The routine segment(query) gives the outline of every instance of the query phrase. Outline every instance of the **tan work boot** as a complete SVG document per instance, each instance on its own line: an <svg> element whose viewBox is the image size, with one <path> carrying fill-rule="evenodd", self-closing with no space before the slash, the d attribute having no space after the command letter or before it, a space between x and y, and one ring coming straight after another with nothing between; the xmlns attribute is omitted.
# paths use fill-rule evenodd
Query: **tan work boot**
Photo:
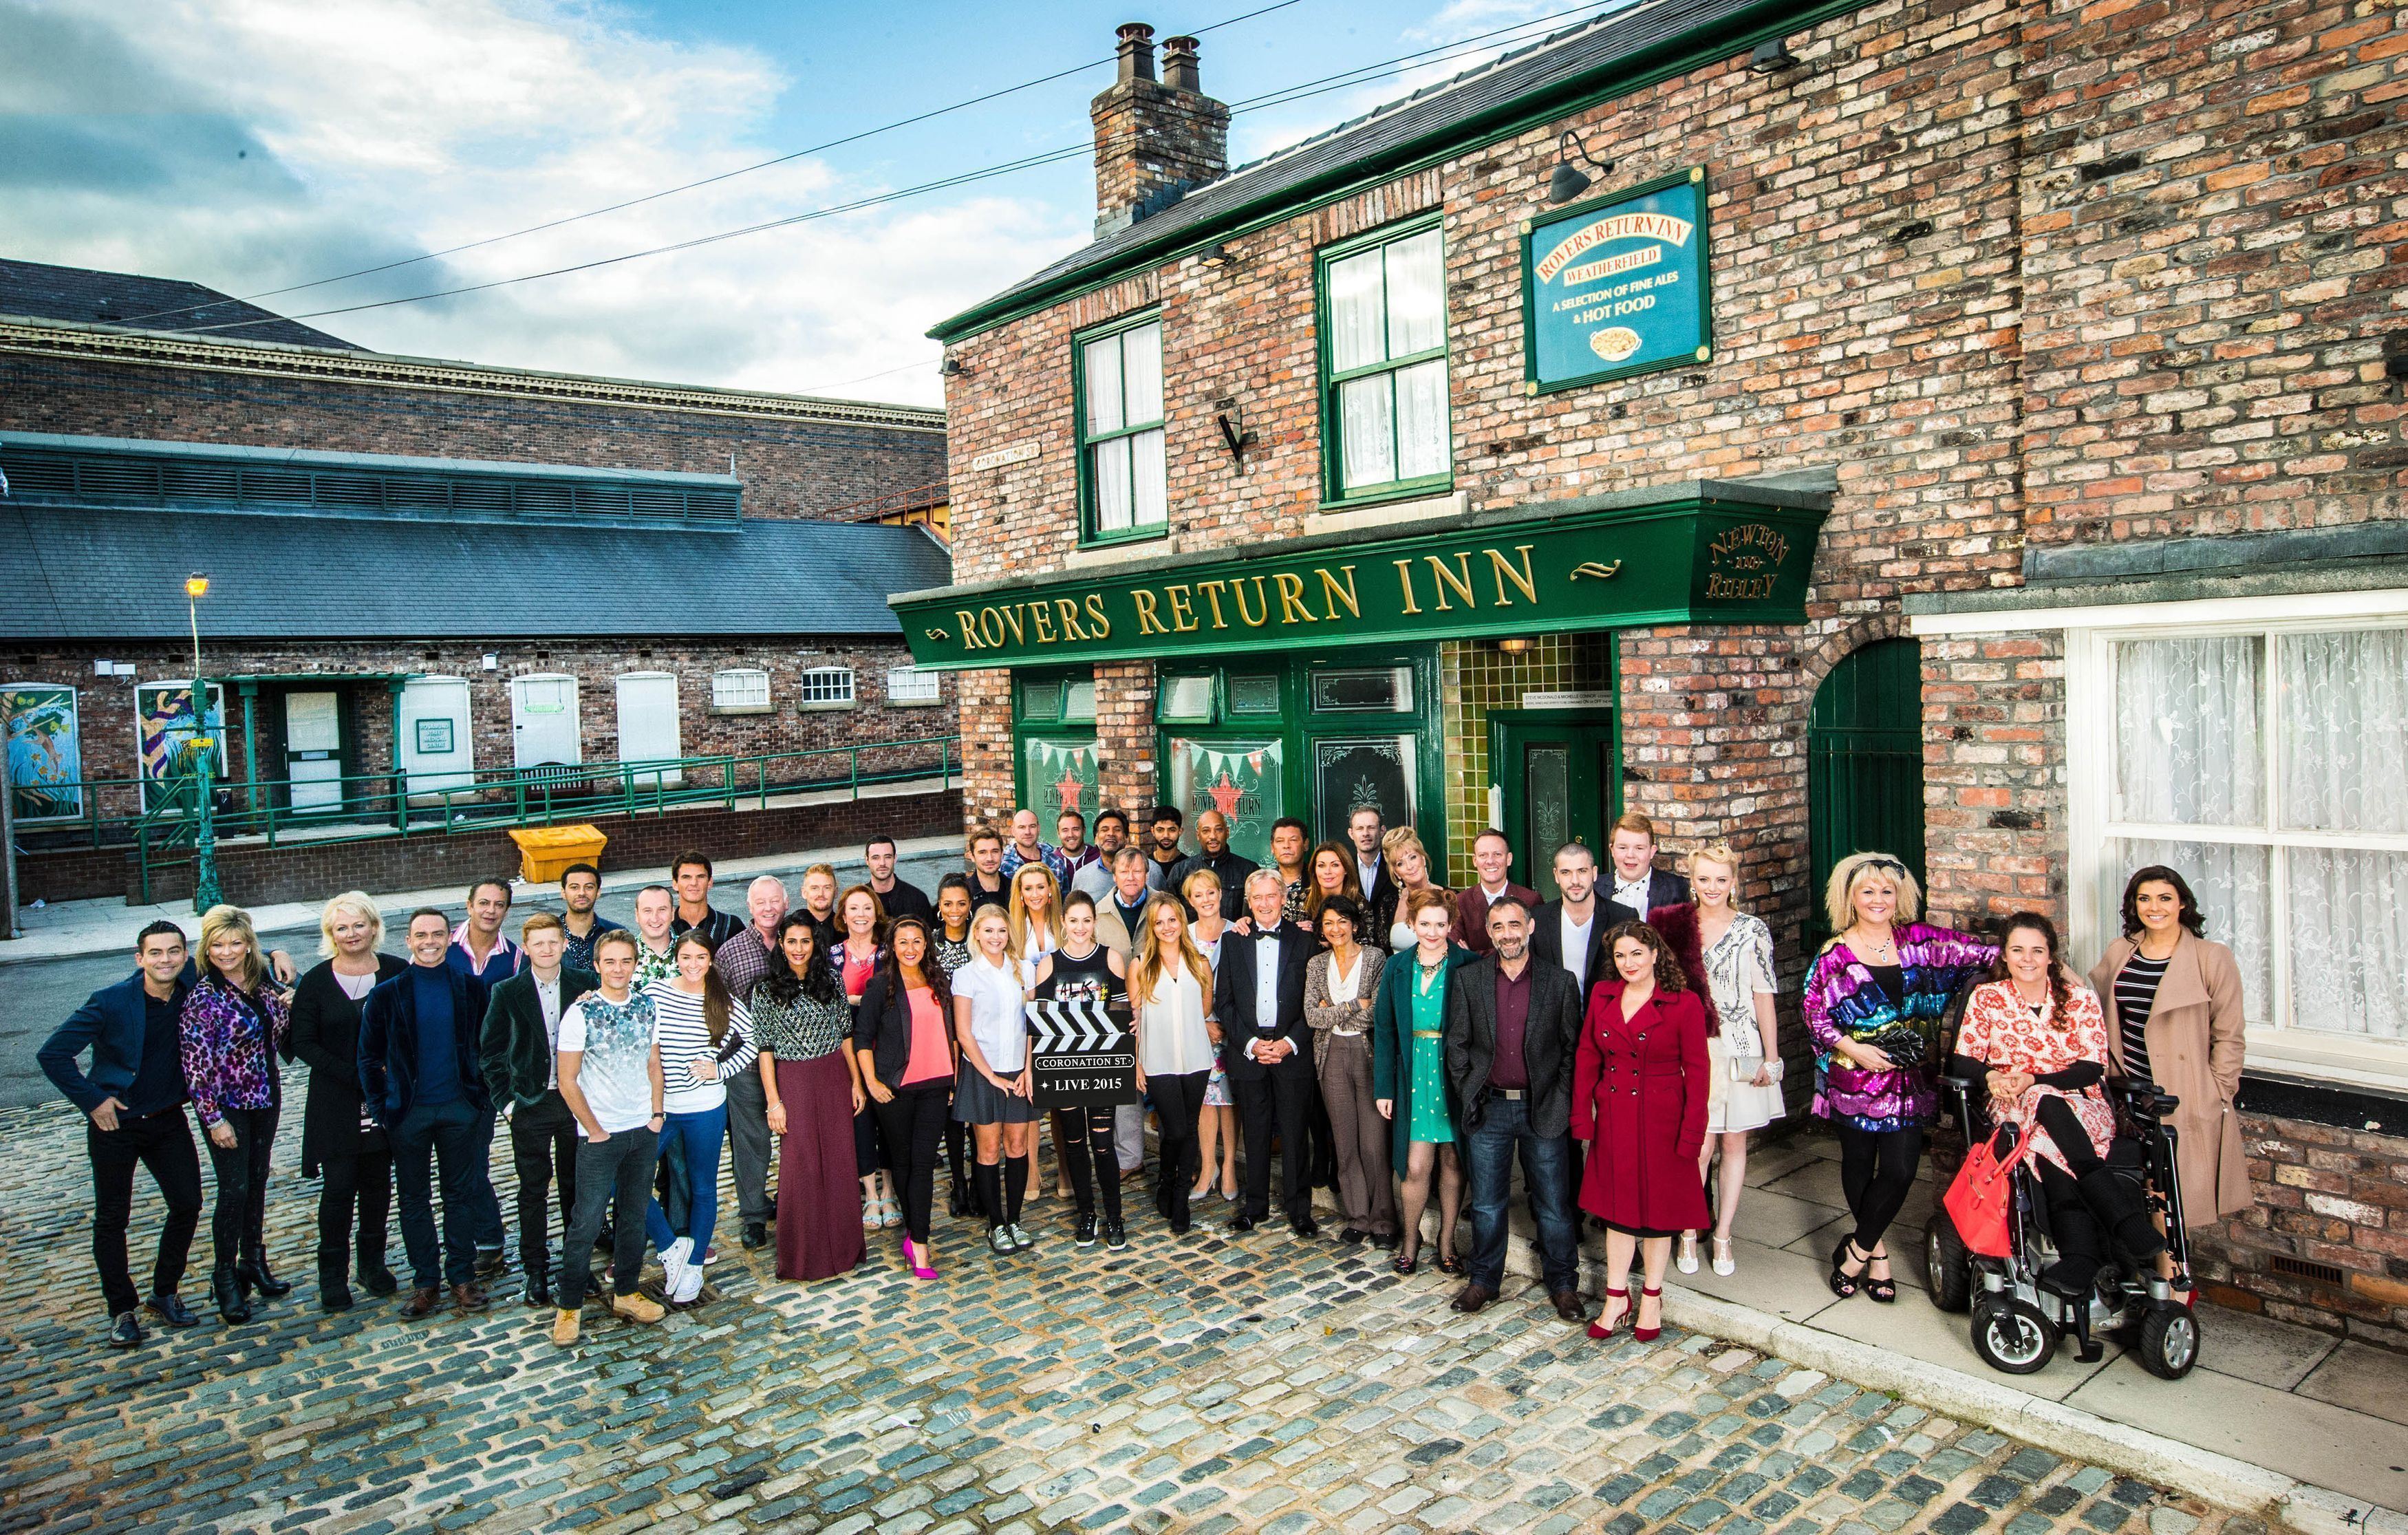
<svg viewBox="0 0 2408 1535"><path fill-rule="evenodd" d="M647 1324L659 1323L666 1313L664 1307L639 1294L614 1295L610 1304L613 1313L631 1321Z"/></svg>
<svg viewBox="0 0 2408 1535"><path fill-rule="evenodd" d="M551 1333L551 1339L555 1345L565 1347L574 1344L580 1336L580 1314L579 1310L561 1308L556 1310L554 1322Z"/></svg>

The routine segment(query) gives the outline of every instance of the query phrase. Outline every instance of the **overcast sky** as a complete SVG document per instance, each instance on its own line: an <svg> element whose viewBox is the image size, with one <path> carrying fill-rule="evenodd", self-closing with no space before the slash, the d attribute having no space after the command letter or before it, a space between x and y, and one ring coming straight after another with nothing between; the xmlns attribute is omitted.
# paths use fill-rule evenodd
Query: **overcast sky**
<svg viewBox="0 0 2408 1535"><path fill-rule="evenodd" d="M257 300L292 315L531 274L792 215L1090 141L1087 101L1110 81L1114 24L1143 19L1163 37L1242 15L1272 0L1182 0L1169 12L1121 0L1000 5L670 0L612 5L551 0L0 0L0 256L193 280L243 296L432 253L720 173L1077 65L1091 68L982 106L623 211L356 279ZM628 377L934 404L941 399L927 327L1092 237L1093 164L1083 151L1068 162L683 251L460 296L313 319L321 329L381 351ZM1521 42L1603 9L1561 0L1300 0L1202 36L1204 89L1233 103L1541 17L1562 18L1489 46ZM1235 118L1232 158L1243 162L1480 61L1468 53Z"/></svg>

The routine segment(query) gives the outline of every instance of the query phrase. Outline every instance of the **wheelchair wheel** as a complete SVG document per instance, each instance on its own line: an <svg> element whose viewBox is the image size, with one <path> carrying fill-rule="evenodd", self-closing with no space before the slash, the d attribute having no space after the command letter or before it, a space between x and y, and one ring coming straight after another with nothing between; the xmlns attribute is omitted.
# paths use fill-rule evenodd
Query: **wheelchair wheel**
<svg viewBox="0 0 2408 1535"><path fill-rule="evenodd" d="M1971 1255L1944 1210L1934 1209L1925 1228L1924 1253L1928 1294L1932 1302L1943 1312L1964 1313L1970 1305L1972 1284Z"/></svg>
<svg viewBox="0 0 2408 1535"><path fill-rule="evenodd" d="M1971 1325L1972 1345L1985 1363L2003 1372L2019 1375L2035 1373L2046 1366L2054 1355L2057 1340L2056 1328L2042 1313L2028 1303L2011 1297L1986 1298L1973 1307Z"/></svg>
<svg viewBox="0 0 2408 1535"><path fill-rule="evenodd" d="M2187 1307L2163 1306L2151 1309L2142 1320L2134 1350L2143 1369L2161 1379L2177 1380L2188 1374L2199 1359L2199 1334L2195 1317Z"/></svg>

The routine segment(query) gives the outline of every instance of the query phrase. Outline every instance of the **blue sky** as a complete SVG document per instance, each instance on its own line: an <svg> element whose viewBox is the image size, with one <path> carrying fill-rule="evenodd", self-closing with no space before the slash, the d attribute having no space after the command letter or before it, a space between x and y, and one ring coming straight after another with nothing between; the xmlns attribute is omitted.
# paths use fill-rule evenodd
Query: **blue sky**
<svg viewBox="0 0 2408 1535"><path fill-rule="evenodd" d="M823 208L1088 140L1087 101L1109 82L1115 25L1145 20L1164 37L1244 14L1269 0L1178 0L1182 7L756 4L699 0L613 5L518 0L0 0L0 199L10 208L0 255L186 278L245 295L447 249L681 184L1083 63L1084 71L965 111L638 207L349 281L261 299L298 314L516 277ZM380 350L527 366L934 404L940 398L926 326L1085 241L1093 215L1093 168L1083 153L1066 163L667 255L428 302L323 316L313 324ZM1572 0L1302 0L1202 35L1204 89L1233 102L1574 9ZM1570 18L1290 105L1240 111L1232 128L1232 158L1249 160L1556 26Z"/></svg>

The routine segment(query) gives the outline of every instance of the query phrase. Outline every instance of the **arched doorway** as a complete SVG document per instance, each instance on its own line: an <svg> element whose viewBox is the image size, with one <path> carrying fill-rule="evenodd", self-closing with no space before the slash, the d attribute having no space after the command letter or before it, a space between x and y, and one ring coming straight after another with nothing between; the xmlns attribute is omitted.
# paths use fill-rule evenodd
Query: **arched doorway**
<svg viewBox="0 0 2408 1535"><path fill-rule="evenodd" d="M1897 854L1924 882L1925 854L1919 642L1901 638L1877 640L1842 658L1821 683L1812 707L1809 734L1810 846L1813 879L1809 929L1817 943L1828 936L1822 907L1824 886L1837 862L1855 851L1881 851Z"/></svg>

